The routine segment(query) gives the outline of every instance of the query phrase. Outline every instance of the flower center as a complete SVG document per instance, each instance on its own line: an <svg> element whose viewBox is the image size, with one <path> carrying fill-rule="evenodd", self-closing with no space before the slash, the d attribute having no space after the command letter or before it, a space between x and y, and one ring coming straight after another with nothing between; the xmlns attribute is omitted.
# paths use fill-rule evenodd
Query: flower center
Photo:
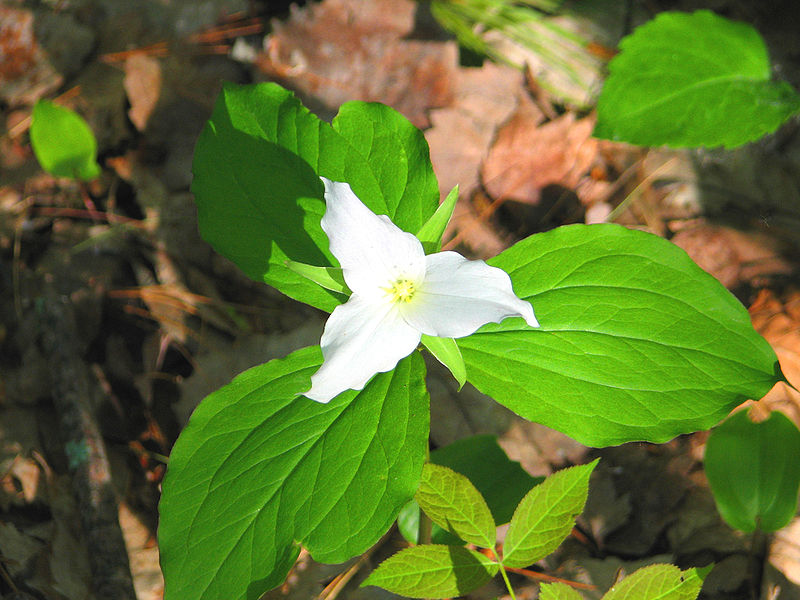
<svg viewBox="0 0 800 600"><path fill-rule="evenodd" d="M411 301L416 291L415 284L411 280L405 279L398 279L388 287L384 288L390 301L394 303L401 302L407 303Z"/></svg>

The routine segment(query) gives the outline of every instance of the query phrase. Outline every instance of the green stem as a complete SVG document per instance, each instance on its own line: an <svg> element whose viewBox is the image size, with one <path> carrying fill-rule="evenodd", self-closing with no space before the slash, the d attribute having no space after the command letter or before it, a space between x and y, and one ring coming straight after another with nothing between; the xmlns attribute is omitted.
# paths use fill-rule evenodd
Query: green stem
<svg viewBox="0 0 800 600"><path fill-rule="evenodd" d="M432 533L432 526L433 524L431 520L420 508L419 513L418 533L417 540L418 545L431 543ZM426 443L426 454L425 461L426 463L430 461L430 445Z"/></svg>
<svg viewBox="0 0 800 600"><path fill-rule="evenodd" d="M509 592L511 600L516 600L516 598L505 569L502 563L503 562L499 562L500 567L500 571L503 579Z"/></svg>
<svg viewBox="0 0 800 600"><path fill-rule="evenodd" d="M417 542L419 545L426 544L430 544L432 540L432 521L420 508L420 514L418 530L418 537Z"/></svg>

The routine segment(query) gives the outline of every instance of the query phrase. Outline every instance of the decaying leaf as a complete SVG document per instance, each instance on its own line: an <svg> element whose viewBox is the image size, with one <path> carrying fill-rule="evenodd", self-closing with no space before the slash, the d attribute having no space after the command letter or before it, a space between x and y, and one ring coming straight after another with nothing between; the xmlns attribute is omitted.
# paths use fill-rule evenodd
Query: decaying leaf
<svg viewBox="0 0 800 600"><path fill-rule="evenodd" d="M450 106L432 111L431 115L432 127L425 132L430 149L431 160L439 182L442 198L455 186L459 185L460 198L470 198L479 184L478 173L498 126L507 120L516 107L523 82L522 74L514 69L487 63L482 68L463 68L459 70L456 81L454 99Z"/></svg>
<svg viewBox="0 0 800 600"><path fill-rule="evenodd" d="M783 372L790 384L796 388L800 388L800 290L792 288L780 296L769 289L762 289L749 309L754 328L771 344L777 355ZM779 383L762 401L771 409L779 409L800 428L800 391Z"/></svg>
<svg viewBox="0 0 800 600"><path fill-rule="evenodd" d="M269 75L283 79L294 88L320 100L332 109L349 100L380 101L398 110L419 127L427 127L429 123L427 113L430 108L449 105L453 96L453 80L457 66L457 47L454 42L434 42L403 39L413 30L416 3L406 0L326 0L294 11L287 23L273 22L273 32L265 41L266 54L255 61Z"/></svg>
<svg viewBox="0 0 800 600"><path fill-rule="evenodd" d="M543 116L540 110L524 95L515 113L500 130L481 171L482 180L491 198L510 199L525 203L536 204L539 200L542 188L550 184L556 184L572 190L590 168L597 155L597 141L590 137L593 126L593 118L576 119L574 113L567 113L542 125Z"/></svg>
<svg viewBox="0 0 800 600"><path fill-rule="evenodd" d="M52 66L35 37L34 30L34 14L29 10L7 6L0 6L0 98L12 106L27 104L33 104L36 100L60 87L64 79Z"/></svg>
<svg viewBox="0 0 800 600"><path fill-rule="evenodd" d="M730 227L708 223L701 220L688 223L672 238L673 243L684 249L691 258L728 288L732 288L742 283L764 278L769 276L790 274L792 266L780 256L778 241L772 236L762 233L736 230Z"/></svg>
<svg viewBox="0 0 800 600"><path fill-rule="evenodd" d="M140 132L144 130L160 96L162 77L160 64L158 59L143 53L139 52L130 55L124 63L125 77L123 83L130 105L128 115L131 121Z"/></svg>

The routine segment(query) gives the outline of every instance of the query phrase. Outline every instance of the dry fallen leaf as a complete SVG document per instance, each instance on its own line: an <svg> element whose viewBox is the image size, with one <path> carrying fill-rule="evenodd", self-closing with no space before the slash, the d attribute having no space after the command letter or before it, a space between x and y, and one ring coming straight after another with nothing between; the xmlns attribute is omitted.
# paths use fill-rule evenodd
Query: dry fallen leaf
<svg viewBox="0 0 800 600"><path fill-rule="evenodd" d="M425 132L430 149L431 160L439 182L442 198L446 195L453 186L458 185L460 197L469 198L479 184L478 173L498 126L506 120L516 107L523 83L523 76L518 70L486 62L482 68L459 68L456 80L453 104L445 108L433 110L431 114L432 127Z"/></svg>
<svg viewBox="0 0 800 600"><path fill-rule="evenodd" d="M797 517L786 527L775 534L773 541L770 547L768 559L769 563L781 572L785 577L796 585L800 586L800 517Z"/></svg>
<svg viewBox="0 0 800 600"><path fill-rule="evenodd" d="M800 290L792 289L779 296L769 289L762 289L749 309L754 328L772 345L779 360L781 368L789 383L796 388L800 388ZM784 384L777 384L762 401L771 409L779 409L790 418L800 428L800 392Z"/></svg>
<svg viewBox="0 0 800 600"><path fill-rule="evenodd" d="M32 11L8 6L0 6L0 97L11 106L31 104L43 96L59 88L64 78L53 68L35 37L34 28L34 16Z"/></svg>
<svg viewBox="0 0 800 600"><path fill-rule="evenodd" d="M478 189L480 165L486 156L497 127L509 117L517 105L525 81L518 70L486 62L482 68L460 68L456 80L454 101L450 107L434 110L431 114L432 127L425 132L430 149L430 157L439 182L440 192L443 198L455 184L459 186L459 199L444 238L451 240L457 231L458 237L453 240L467 244L473 257L488 258L502 251L507 244L479 213L470 200Z"/></svg>
<svg viewBox="0 0 800 600"><path fill-rule="evenodd" d="M500 130L481 171L481 176L488 193L493 199L510 199L525 203L536 204L539 200L542 187L552 184L556 184L573 190L591 166L597 155L597 141L590 137L594 125L593 118L576 119L573 113L567 113L542 125L543 115L530 99L523 96L516 112Z"/></svg>
<svg viewBox="0 0 800 600"><path fill-rule="evenodd" d="M160 96L162 79L161 68L158 59L141 52L137 52L130 55L126 60L124 65L125 75L123 82L124 87L131 107L128 112L129 119L139 131L144 131L150 116L154 110Z"/></svg>
<svg viewBox="0 0 800 600"><path fill-rule="evenodd" d="M153 534L150 530L131 510L126 503L121 502L119 506L119 517L120 525L128 552L132 577L138 600L159 600L163 599L164 583L159 563L159 551Z"/></svg>
<svg viewBox="0 0 800 600"><path fill-rule="evenodd" d="M729 288L758 279L779 274L783 275L791 273L792 266L780 256L778 243L774 237L758 232L748 232L736 230L729 227L707 223L701 220L677 232L672 239L673 243L684 249L695 262Z"/></svg>
<svg viewBox="0 0 800 600"><path fill-rule="evenodd" d="M273 21L273 34L265 39L266 54L256 59L256 64L270 76L284 80L289 86L320 100L332 109L349 100L380 101L398 110L419 127L427 127L429 123L427 113L429 109L448 105L452 100L452 87L457 65L457 45L453 42L434 42L404 39L414 29L414 17L417 5L409 0L325 0L319 4L310 4L307 8L293 10L290 19L284 23Z"/></svg>

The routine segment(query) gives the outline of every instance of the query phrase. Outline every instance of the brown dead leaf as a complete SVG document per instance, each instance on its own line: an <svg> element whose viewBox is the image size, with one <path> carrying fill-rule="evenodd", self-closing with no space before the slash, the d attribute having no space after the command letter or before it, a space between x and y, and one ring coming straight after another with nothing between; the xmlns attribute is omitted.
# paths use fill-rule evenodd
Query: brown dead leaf
<svg viewBox="0 0 800 600"><path fill-rule="evenodd" d="M138 600L159 600L163 598L164 585L163 576L159 564L159 551L153 534L150 530L130 509L124 502L119 505L119 519L120 525L128 552L133 582Z"/></svg>
<svg viewBox="0 0 800 600"><path fill-rule="evenodd" d="M428 127L427 110L448 105L453 97L452 87L457 65L457 47L454 42L433 42L402 39L413 30L416 3L406 0L326 0L294 11L287 23L273 21L273 32L265 41L266 54L256 59L256 64L270 76L282 79L293 88L319 99L333 110L348 100L380 101L397 109L419 127Z"/></svg>
<svg viewBox="0 0 800 600"><path fill-rule="evenodd" d="M495 199L510 199L525 203L535 204L539 201L541 189L550 184L557 184L565 188L574 189L591 166L597 155L597 141L590 137L594 124L592 116L576 120L574 113L568 113L542 125L542 114L529 98L523 97L516 112L500 130L481 171L481 176L487 191Z"/></svg>
<svg viewBox="0 0 800 600"><path fill-rule="evenodd" d="M672 238L673 243L684 249L699 266L719 280L726 287L731 288L743 283L748 283L774 275L791 273L792 265L780 256L778 244L775 238L759 232L747 232L720 225L715 225L700 220L680 231Z"/></svg>
<svg viewBox="0 0 800 600"><path fill-rule="evenodd" d="M768 289L762 289L749 310L754 327L772 346L779 360L781 368L789 383L796 388L800 388L800 290L792 289L780 296ZM779 384L762 400L769 408L782 410L800 428L800 393L785 385Z"/></svg>
<svg viewBox="0 0 800 600"><path fill-rule="evenodd" d="M150 116L154 110L160 96L162 80L161 67L158 59L138 51L127 58L124 65L125 75L123 83L131 107L128 112L129 119L139 131L144 131Z"/></svg>
<svg viewBox="0 0 800 600"><path fill-rule="evenodd" d="M39 466L34 460L18 455L15 459L8 473L13 476L19 483L24 501L29 504L33 502L39 491L41 472Z"/></svg>
<svg viewBox="0 0 800 600"><path fill-rule="evenodd" d="M499 439L500 445L512 460L519 461L525 470L533 476L546 476L552 474L554 469L570 464L579 464L586 458L587 448L564 434L542 425L519 419L515 421Z"/></svg>
<svg viewBox="0 0 800 600"><path fill-rule="evenodd" d="M769 550L768 560L770 564L780 571L785 577L796 585L800 586L800 517L797 517L786 527L776 533L773 541Z"/></svg>
<svg viewBox="0 0 800 600"><path fill-rule="evenodd" d="M496 233L470 201L480 184L479 171L498 126L509 118L517 105L524 83L523 75L517 69L486 63L482 68L459 68L456 81L454 101L450 107L434 110L431 114L432 127L425 132L430 149L430 157L439 182L440 192L443 198L455 185L459 186L459 201L444 237L450 240L457 232L458 236L452 242L464 242L469 246L473 257L487 258L497 254L507 246L506 241Z"/></svg>
<svg viewBox="0 0 800 600"><path fill-rule="evenodd" d="M63 82L63 78L50 63L35 37L33 13L29 10L7 6L0 6L0 98L12 106L31 104L43 96L57 89Z"/></svg>
<svg viewBox="0 0 800 600"><path fill-rule="evenodd" d="M479 184L478 176L480 165L486 156L497 127L509 117L517 105L524 81L521 72L511 68L487 63L482 68L462 68L457 73L454 101L450 107L434 110L431 114L432 127L425 132L430 149L431 160L439 182L442 198L455 186L459 185L460 198L470 198Z"/></svg>

